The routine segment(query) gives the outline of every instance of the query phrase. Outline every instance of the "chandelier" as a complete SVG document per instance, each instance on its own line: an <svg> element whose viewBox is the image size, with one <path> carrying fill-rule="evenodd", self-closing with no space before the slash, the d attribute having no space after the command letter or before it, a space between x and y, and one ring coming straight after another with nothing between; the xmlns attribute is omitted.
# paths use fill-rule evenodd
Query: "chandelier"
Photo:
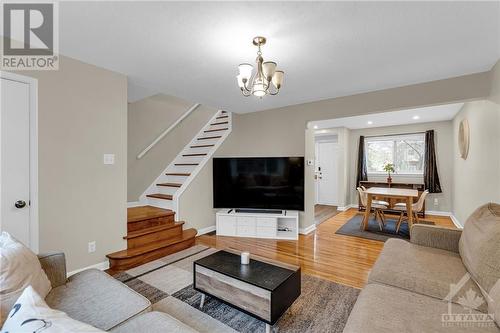
<svg viewBox="0 0 500 333"><path fill-rule="evenodd" d="M264 62L262 55L261 48L266 42L266 38L264 37L258 36L253 39L253 44L258 47L256 62L257 66L257 70L255 74L253 74L253 66L247 63L243 63L238 66L239 72L237 79L238 85L243 95L247 97L251 95L261 98L268 94L271 95L277 95L283 82L284 72L276 69L277 63L269 61Z"/></svg>

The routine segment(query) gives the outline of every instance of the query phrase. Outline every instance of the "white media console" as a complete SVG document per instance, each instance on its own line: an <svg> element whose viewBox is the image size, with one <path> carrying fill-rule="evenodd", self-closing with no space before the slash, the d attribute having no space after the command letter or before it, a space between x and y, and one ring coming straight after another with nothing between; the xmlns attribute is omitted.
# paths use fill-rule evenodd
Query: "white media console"
<svg viewBox="0 0 500 333"><path fill-rule="evenodd" d="M299 218L298 211L286 211L284 210L280 213L237 212L233 209L221 209L216 214L216 234L224 236L250 237L294 240L298 240Z"/></svg>

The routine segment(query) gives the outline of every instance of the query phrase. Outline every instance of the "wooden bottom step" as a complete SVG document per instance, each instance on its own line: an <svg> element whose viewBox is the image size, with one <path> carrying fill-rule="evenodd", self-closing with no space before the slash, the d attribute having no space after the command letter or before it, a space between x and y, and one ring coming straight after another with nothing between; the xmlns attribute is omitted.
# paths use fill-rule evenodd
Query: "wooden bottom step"
<svg viewBox="0 0 500 333"><path fill-rule="evenodd" d="M127 248L130 249L140 247L149 243L170 239L181 236L183 232L182 228L185 223L181 221L165 225L161 225L147 228L131 232L128 232L127 236L122 237L127 240Z"/></svg>
<svg viewBox="0 0 500 333"><path fill-rule="evenodd" d="M196 229L191 228L183 231L181 236L165 240L153 242L139 247L115 252L107 255L110 264L110 268L114 270L124 270L158 259L162 257L182 250L190 247L195 244L195 237L197 233Z"/></svg>

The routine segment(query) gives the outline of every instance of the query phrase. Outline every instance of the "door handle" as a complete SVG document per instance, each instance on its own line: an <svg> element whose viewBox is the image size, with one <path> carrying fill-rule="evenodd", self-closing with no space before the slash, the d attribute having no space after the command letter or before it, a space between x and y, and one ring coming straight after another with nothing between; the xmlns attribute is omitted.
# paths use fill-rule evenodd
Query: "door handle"
<svg viewBox="0 0 500 333"><path fill-rule="evenodd" d="M19 200L15 202L15 207L19 209L24 208L26 206L26 202L22 200Z"/></svg>

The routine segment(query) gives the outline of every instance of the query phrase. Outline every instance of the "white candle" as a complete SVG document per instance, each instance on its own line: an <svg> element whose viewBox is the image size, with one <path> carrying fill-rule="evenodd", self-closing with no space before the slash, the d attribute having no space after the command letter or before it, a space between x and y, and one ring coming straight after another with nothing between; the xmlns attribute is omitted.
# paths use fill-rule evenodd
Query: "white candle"
<svg viewBox="0 0 500 333"><path fill-rule="evenodd" d="M241 255L241 264L248 265L249 263L250 257L250 253L248 252L242 252Z"/></svg>

